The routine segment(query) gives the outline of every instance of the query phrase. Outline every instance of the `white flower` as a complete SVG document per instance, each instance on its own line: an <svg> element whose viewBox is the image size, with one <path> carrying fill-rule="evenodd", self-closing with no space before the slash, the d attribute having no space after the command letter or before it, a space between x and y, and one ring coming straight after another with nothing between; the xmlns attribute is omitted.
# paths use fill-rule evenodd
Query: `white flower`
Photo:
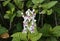
<svg viewBox="0 0 60 41"><path fill-rule="evenodd" d="M29 16L30 16L30 10L29 8L26 12L26 15Z"/></svg>
<svg viewBox="0 0 60 41"><path fill-rule="evenodd" d="M35 12L35 9L33 9L33 12Z"/></svg>
<svg viewBox="0 0 60 41"><path fill-rule="evenodd" d="M31 33L34 33L34 27L30 27L30 29L29 29Z"/></svg>
<svg viewBox="0 0 60 41"><path fill-rule="evenodd" d="M24 22L26 22L28 18L27 16L22 17L24 18Z"/></svg>
<svg viewBox="0 0 60 41"><path fill-rule="evenodd" d="M34 19L36 15L36 13L34 13L35 11L33 8L32 12L29 8L26 12L26 13L25 17L22 12L23 19L24 17L23 25L24 29L23 30L24 33L27 33L27 29L32 33L36 32L34 30L36 26L36 20ZM31 25L29 27L29 23L30 21Z"/></svg>

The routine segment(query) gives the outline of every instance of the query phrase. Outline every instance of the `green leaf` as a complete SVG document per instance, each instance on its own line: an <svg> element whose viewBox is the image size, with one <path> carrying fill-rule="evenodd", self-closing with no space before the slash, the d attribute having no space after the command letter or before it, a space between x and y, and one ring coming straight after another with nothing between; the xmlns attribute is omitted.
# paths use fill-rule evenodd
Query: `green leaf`
<svg viewBox="0 0 60 41"><path fill-rule="evenodd" d="M31 39L32 41L36 41L40 39L42 35L42 33L37 34L34 38L33 36Z"/></svg>
<svg viewBox="0 0 60 41"><path fill-rule="evenodd" d="M32 41L36 41L41 38L42 34L43 33L28 33L28 39L30 39Z"/></svg>
<svg viewBox="0 0 60 41"><path fill-rule="evenodd" d="M13 23L13 20L16 15L17 14L5 14L4 17L5 19L9 19L11 23L12 21ZM9 13L9 12L8 11L8 13Z"/></svg>
<svg viewBox="0 0 60 41"><path fill-rule="evenodd" d="M60 7L54 7L53 9L56 13L57 11L57 17L60 17Z"/></svg>
<svg viewBox="0 0 60 41"><path fill-rule="evenodd" d="M10 11L6 11L7 14L10 14L12 12Z"/></svg>
<svg viewBox="0 0 60 41"><path fill-rule="evenodd" d="M43 8L45 9L49 9L55 5L58 1L51 1L51 2L43 4L42 5Z"/></svg>
<svg viewBox="0 0 60 41"><path fill-rule="evenodd" d="M54 27L52 31L53 31L53 35L59 37L60 37L60 26L55 26L57 27Z"/></svg>
<svg viewBox="0 0 60 41"><path fill-rule="evenodd" d="M60 14L60 8L58 7L54 7L53 10L59 14Z"/></svg>
<svg viewBox="0 0 60 41"><path fill-rule="evenodd" d="M33 0L31 1L35 4L41 3L45 0Z"/></svg>
<svg viewBox="0 0 60 41"><path fill-rule="evenodd" d="M12 3L8 3L8 7L9 7L11 12L13 13L10 14L13 14L14 9L15 11L15 7Z"/></svg>
<svg viewBox="0 0 60 41"><path fill-rule="evenodd" d="M15 26L17 27L17 31L22 31L22 27L20 23L19 23Z"/></svg>
<svg viewBox="0 0 60 41"><path fill-rule="evenodd" d="M19 32L15 33L12 35L10 36L13 37L20 37L20 33L22 32Z"/></svg>
<svg viewBox="0 0 60 41"><path fill-rule="evenodd" d="M47 15L51 15L53 11L52 10L52 9L48 10L47 11Z"/></svg>
<svg viewBox="0 0 60 41"><path fill-rule="evenodd" d="M11 40L14 41L21 41L19 37L15 37Z"/></svg>
<svg viewBox="0 0 60 41"><path fill-rule="evenodd" d="M16 40L20 41L20 32L16 33L15 33L12 35L10 36L13 37L12 41L18 41Z"/></svg>
<svg viewBox="0 0 60 41"><path fill-rule="evenodd" d="M17 17L21 17L23 15L21 13L23 12L19 10L17 12Z"/></svg>
<svg viewBox="0 0 60 41"><path fill-rule="evenodd" d="M46 11L48 10L43 10L39 13L42 14L46 14Z"/></svg>
<svg viewBox="0 0 60 41"><path fill-rule="evenodd" d="M3 2L3 6L5 6L12 0L8 0Z"/></svg>
<svg viewBox="0 0 60 41"><path fill-rule="evenodd" d="M19 7L17 8L23 9L23 5L25 4L22 3L25 3L21 1L23 0L14 0L15 4Z"/></svg>
<svg viewBox="0 0 60 41"><path fill-rule="evenodd" d="M51 25L47 24L43 24L45 25L40 29L40 31L42 34L42 36L50 36L52 32L51 33L52 29Z"/></svg>
<svg viewBox="0 0 60 41"><path fill-rule="evenodd" d="M4 17L5 19L9 19L9 15L7 14L5 14Z"/></svg>
<svg viewBox="0 0 60 41"><path fill-rule="evenodd" d="M49 41L56 41L58 40L54 37L50 37L45 40Z"/></svg>
<svg viewBox="0 0 60 41"><path fill-rule="evenodd" d="M27 40L27 33L21 33L20 36L21 40Z"/></svg>
<svg viewBox="0 0 60 41"><path fill-rule="evenodd" d="M17 37L21 39L22 40L27 40L27 34L26 33L18 32L16 33L15 33L12 35L10 36L14 38L14 37L18 38Z"/></svg>
<svg viewBox="0 0 60 41"><path fill-rule="evenodd" d="M8 30L0 25L0 35L4 33L8 32Z"/></svg>
<svg viewBox="0 0 60 41"><path fill-rule="evenodd" d="M29 0L26 5L28 8L32 7L33 5L32 6L33 2L32 4L31 0Z"/></svg>

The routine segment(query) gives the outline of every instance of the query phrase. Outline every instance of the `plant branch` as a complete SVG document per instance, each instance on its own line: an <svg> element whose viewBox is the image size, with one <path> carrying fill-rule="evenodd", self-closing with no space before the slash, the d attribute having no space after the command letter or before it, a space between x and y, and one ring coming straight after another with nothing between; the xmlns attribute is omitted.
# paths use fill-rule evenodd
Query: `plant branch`
<svg viewBox="0 0 60 41"><path fill-rule="evenodd" d="M43 13L42 15L41 22L41 26L43 26Z"/></svg>
<svg viewBox="0 0 60 41"><path fill-rule="evenodd" d="M54 16L55 14L55 24L57 27L57 17L55 12Z"/></svg>
<svg viewBox="0 0 60 41"><path fill-rule="evenodd" d="M10 25L9 29L10 31L12 24L10 20Z"/></svg>
<svg viewBox="0 0 60 41"><path fill-rule="evenodd" d="M38 24L39 24L40 19L40 15L39 13Z"/></svg>

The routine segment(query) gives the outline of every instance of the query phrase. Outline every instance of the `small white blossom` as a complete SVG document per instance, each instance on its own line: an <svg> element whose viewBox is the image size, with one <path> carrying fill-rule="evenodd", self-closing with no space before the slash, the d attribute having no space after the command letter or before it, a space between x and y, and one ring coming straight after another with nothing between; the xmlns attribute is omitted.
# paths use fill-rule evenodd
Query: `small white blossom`
<svg viewBox="0 0 60 41"><path fill-rule="evenodd" d="M35 11L33 8L32 12L29 8L26 12L26 13L25 17L22 12L22 16L24 19L23 24L24 30L23 28L23 33L27 33L27 29L32 33L36 32L34 30L36 26L36 20L35 19L36 13L34 13ZM30 22L30 27L29 25Z"/></svg>

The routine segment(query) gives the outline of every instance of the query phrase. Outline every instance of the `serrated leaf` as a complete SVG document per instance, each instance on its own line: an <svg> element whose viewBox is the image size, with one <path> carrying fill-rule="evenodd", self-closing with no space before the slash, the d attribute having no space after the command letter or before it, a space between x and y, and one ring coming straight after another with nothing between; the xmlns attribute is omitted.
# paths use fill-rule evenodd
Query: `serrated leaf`
<svg viewBox="0 0 60 41"><path fill-rule="evenodd" d="M27 40L27 34L25 33L21 33L20 37L22 41L23 40Z"/></svg>
<svg viewBox="0 0 60 41"><path fill-rule="evenodd" d="M12 35L10 36L14 38L15 36L17 38L18 37L22 40L27 40L27 37L26 33L19 32L15 33Z"/></svg>
<svg viewBox="0 0 60 41"><path fill-rule="evenodd" d="M54 27L52 31L53 31L53 35L59 37L60 37L60 26L55 26L57 27Z"/></svg>
<svg viewBox="0 0 60 41"><path fill-rule="evenodd" d="M48 10L47 11L47 15L51 15L53 11L52 10L52 9Z"/></svg>
<svg viewBox="0 0 60 41"><path fill-rule="evenodd" d="M35 4L41 3L45 0L33 0L31 1Z"/></svg>
<svg viewBox="0 0 60 41"><path fill-rule="evenodd" d="M32 41L36 41L41 38L42 34L43 33L39 33L35 32L36 33L28 33L28 39L30 39Z"/></svg>
<svg viewBox="0 0 60 41"><path fill-rule="evenodd" d="M12 35L10 36L13 37L20 37L20 33L22 32L19 32L15 33Z"/></svg>
<svg viewBox="0 0 60 41"><path fill-rule="evenodd" d="M20 41L20 38L19 37L15 37L11 40L14 41Z"/></svg>
<svg viewBox="0 0 60 41"><path fill-rule="evenodd" d="M57 2L58 1L51 1L51 2L43 4L42 5L43 8L45 9L49 9L54 6Z"/></svg>
<svg viewBox="0 0 60 41"><path fill-rule="evenodd" d="M36 41L40 39L42 35L42 33L40 33L30 39L33 41Z"/></svg>

